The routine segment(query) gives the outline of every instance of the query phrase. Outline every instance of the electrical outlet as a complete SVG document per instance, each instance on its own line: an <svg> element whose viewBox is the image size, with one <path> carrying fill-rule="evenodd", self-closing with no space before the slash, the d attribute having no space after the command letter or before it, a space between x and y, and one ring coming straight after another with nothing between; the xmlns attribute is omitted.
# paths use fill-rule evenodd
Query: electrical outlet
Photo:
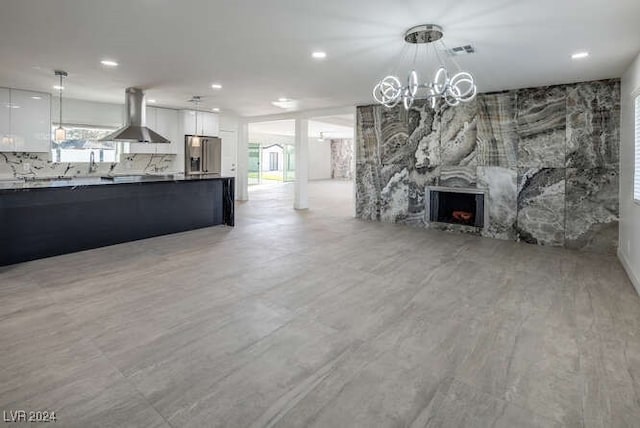
<svg viewBox="0 0 640 428"><path fill-rule="evenodd" d="M31 166L30 163L26 162L22 164L23 170L23 172L29 172L31 170Z"/></svg>

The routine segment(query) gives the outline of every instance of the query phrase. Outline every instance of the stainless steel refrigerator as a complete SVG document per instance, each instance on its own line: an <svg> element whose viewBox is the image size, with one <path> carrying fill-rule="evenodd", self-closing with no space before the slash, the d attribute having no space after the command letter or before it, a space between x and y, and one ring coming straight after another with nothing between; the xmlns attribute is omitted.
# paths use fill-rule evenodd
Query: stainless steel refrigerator
<svg viewBox="0 0 640 428"><path fill-rule="evenodd" d="M200 137L189 136L185 136L185 175L204 175L221 174L221 139L217 137L199 136Z"/></svg>

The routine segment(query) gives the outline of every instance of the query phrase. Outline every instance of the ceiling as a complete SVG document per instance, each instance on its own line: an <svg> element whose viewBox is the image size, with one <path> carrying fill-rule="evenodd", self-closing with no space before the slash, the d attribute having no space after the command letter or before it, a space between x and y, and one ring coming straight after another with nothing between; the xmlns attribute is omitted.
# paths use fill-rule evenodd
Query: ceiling
<svg viewBox="0 0 640 428"><path fill-rule="evenodd" d="M619 77L640 50L640 0L325 0L321 2L293 0L118 0L98 1L76 0L2 0L0 18L0 85L52 92L54 68L69 71L65 92L70 97L98 101L123 103L125 87L140 86L162 106L188 107L187 98L202 94L205 106L249 117L284 112L270 103L282 96L297 100L297 109L304 110L372 103L371 89L376 81L391 71L404 43L401 36L409 26L432 22L443 26L448 47L472 43L478 52L458 59L462 66L474 74L481 92L614 77ZM571 61L570 54L583 48L592 54L587 60ZM120 65L113 70L100 65L102 59L115 59ZM328 57L321 61L310 58L313 50L326 50ZM222 83L222 90L211 90L211 83Z"/></svg>
<svg viewBox="0 0 640 428"><path fill-rule="evenodd" d="M308 136L317 139L322 136L326 141L333 139L349 139L353 138L354 130L354 116L348 115L339 115L325 116L309 120L308 127ZM275 135L295 137L295 125L294 120L277 120L275 121L256 122L249 124L249 134L253 133L269 135Z"/></svg>

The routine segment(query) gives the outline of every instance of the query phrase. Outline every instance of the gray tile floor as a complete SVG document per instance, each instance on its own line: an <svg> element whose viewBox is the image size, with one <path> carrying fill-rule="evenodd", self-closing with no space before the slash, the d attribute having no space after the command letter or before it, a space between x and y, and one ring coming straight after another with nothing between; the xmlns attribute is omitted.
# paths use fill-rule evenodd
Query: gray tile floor
<svg viewBox="0 0 640 428"><path fill-rule="evenodd" d="M17 265L0 269L0 410L56 410L59 426L258 427L266 426L371 427L387 426L608 427L640 427L640 301L615 258L350 219L351 189L350 183L322 182L311 184L311 212L291 210L291 185L252 190L252 201L238 205L237 228L218 227L136 242Z"/></svg>

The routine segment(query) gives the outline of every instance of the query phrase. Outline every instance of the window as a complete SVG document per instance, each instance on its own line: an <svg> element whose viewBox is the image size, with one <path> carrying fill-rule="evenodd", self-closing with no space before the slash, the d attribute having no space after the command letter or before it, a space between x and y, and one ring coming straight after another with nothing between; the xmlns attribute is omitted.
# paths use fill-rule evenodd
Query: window
<svg viewBox="0 0 640 428"><path fill-rule="evenodd" d="M272 171L278 171L279 167L278 163L279 153L275 152L270 152L269 155L269 170Z"/></svg>
<svg viewBox="0 0 640 428"><path fill-rule="evenodd" d="M634 200L640 204L640 95L637 95L635 99L635 154L634 177Z"/></svg>
<svg viewBox="0 0 640 428"><path fill-rule="evenodd" d="M72 126L65 126L67 135L67 139L59 143L52 141L52 158L54 162L89 162L91 153L94 153L95 162L106 162L111 163L118 162L122 148L122 144L115 142L103 142L99 140L111 133L115 130L111 129L83 126ZM51 128L54 135L55 126Z"/></svg>

